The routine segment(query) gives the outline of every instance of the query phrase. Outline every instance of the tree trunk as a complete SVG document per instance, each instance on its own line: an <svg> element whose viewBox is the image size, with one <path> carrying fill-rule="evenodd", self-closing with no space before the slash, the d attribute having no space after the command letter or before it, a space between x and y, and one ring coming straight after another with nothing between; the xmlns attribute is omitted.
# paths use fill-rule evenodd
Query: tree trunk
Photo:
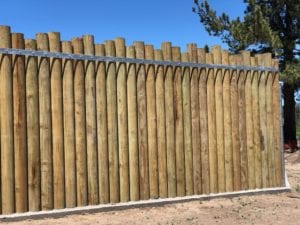
<svg viewBox="0 0 300 225"><path fill-rule="evenodd" d="M295 109L295 105L294 92L295 90L294 85L289 84L285 83L283 87L284 101L284 143L293 149L296 148L297 144L296 135L296 130Z"/></svg>

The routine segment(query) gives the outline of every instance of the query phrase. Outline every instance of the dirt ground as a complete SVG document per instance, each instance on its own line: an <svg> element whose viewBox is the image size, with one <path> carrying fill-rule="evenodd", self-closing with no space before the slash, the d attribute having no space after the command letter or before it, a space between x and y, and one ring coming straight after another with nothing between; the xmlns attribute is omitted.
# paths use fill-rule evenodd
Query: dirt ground
<svg viewBox="0 0 300 225"><path fill-rule="evenodd" d="M39 220L28 220L17 222L3 222L1 223L13 225L13 224L46 225L100 224L111 225L119 224L132 225L136 224L173 225L178 224L189 225L204 224L202 225L221 224L273 224L300 225L300 151L296 151L298 152L285 154L286 168L290 183L292 187L292 192L288 193L248 196L229 198L222 198L205 201L194 201L182 203L170 204L160 207L154 207L136 208L117 211L105 212L90 214L73 215L60 218L47 218Z"/></svg>

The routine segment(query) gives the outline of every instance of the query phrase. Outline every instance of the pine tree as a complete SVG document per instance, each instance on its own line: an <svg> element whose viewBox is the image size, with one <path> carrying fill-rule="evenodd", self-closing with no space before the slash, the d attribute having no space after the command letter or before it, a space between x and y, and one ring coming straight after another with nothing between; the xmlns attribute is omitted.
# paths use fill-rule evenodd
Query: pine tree
<svg viewBox="0 0 300 225"><path fill-rule="evenodd" d="M280 68L283 73L282 78L286 81L283 88L284 100L284 138L286 142L296 142L295 105L294 94L299 82L299 66L294 66L299 62L300 50L296 48L300 45L300 0L244 0L246 7L243 19L240 18L230 19L228 15L224 13L217 15L217 11L213 10L206 0L202 1L195 0L195 6L193 10L199 17L207 32L211 35L221 37L222 41L227 44L232 52L238 52L241 50L249 50L254 53L258 53L271 52L279 58L280 62ZM297 69L292 70L291 67ZM292 74L290 71L295 71Z"/></svg>

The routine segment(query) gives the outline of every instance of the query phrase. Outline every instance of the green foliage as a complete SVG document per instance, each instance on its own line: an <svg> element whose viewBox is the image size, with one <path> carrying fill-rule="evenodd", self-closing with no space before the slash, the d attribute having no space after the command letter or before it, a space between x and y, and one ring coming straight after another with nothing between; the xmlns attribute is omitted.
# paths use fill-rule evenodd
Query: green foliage
<svg viewBox="0 0 300 225"><path fill-rule="evenodd" d="M299 87L300 85L298 84L300 80L300 61L295 59L296 60L290 61L292 62L287 62L284 70L280 74L280 79L285 82L291 84L295 84Z"/></svg>
<svg viewBox="0 0 300 225"><path fill-rule="evenodd" d="M280 56L281 60L284 62L292 60L300 52L296 47L300 42L300 0L244 0L247 6L242 21L239 17L231 20L227 14L223 13L217 16L217 12L210 7L209 3L205 0L201 1L195 0L195 7L193 7L193 11L198 15L207 32L211 35L221 37L223 42L228 44L229 47L232 52L237 52L246 49L256 53L259 52L271 52Z"/></svg>

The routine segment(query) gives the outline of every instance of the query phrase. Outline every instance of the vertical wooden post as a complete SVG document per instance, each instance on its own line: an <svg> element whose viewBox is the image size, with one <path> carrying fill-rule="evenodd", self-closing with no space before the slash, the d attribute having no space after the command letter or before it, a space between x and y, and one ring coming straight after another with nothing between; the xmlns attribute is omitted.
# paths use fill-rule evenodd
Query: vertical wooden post
<svg viewBox="0 0 300 225"><path fill-rule="evenodd" d="M89 204L93 205L98 204L99 200L98 189L98 174L97 151L97 144L96 109L96 85L95 66L95 62L91 61L85 61L85 83L86 121L86 125L87 157L87 164L88 186L88 200ZM84 35L83 38L84 55L95 55L94 38L92 35Z"/></svg>
<svg viewBox="0 0 300 225"><path fill-rule="evenodd" d="M41 163L41 188L42 210L48 210L53 209L53 171L52 148L52 134L51 111L51 106L50 83L50 68L49 59L41 57L39 59L39 104L40 124L40 141ZM44 33L39 33L36 35L37 45L37 50L45 51L49 51L49 46L48 35Z"/></svg>
<svg viewBox="0 0 300 225"><path fill-rule="evenodd" d="M156 85L155 89L156 99L157 129L157 133L158 163L158 167L159 189L159 198L165 198L168 196L167 177L166 144L166 136L165 119L166 121L165 114L165 110L164 87L164 75L163 66L156 66ZM155 50L155 60L159 61L162 60L162 50Z"/></svg>
<svg viewBox="0 0 300 225"><path fill-rule="evenodd" d="M239 128L238 97L238 77L237 70L231 70L230 73L231 78L230 83L230 91L231 107L231 111L232 133L232 140L233 162L233 185L234 191L242 190L241 189L241 180L240 159L240 153L239 132ZM236 64L236 56L234 55L230 55L229 57L229 61L230 65L235 66Z"/></svg>
<svg viewBox="0 0 300 225"><path fill-rule="evenodd" d="M183 70L182 92L183 100L183 111L184 133L184 146L185 168L185 182L186 180L185 187L186 195L193 195L194 191L193 178L193 163L192 140L192 131L191 108L191 91L190 76L190 72L191 72L189 67L184 67ZM182 62L187 62L189 61L189 57L188 53L182 53L181 58L182 58Z"/></svg>
<svg viewBox="0 0 300 225"><path fill-rule="evenodd" d="M117 76L116 65L113 61L107 65L107 78L106 82L107 94L107 109L108 131L108 143L109 165L109 173L110 195L110 202L115 203L120 201L119 173L119 169L118 165L119 161L118 156L118 137L117 100ZM105 46L106 56L115 56L116 54L114 41L106 41Z"/></svg>
<svg viewBox="0 0 300 225"><path fill-rule="evenodd" d="M183 120L183 111L182 88L182 77L183 79L182 72L183 72L182 67L175 67L174 70L174 102L175 124L175 139L176 161L176 175L177 187L176 185L177 192L177 196L185 196L185 174L184 151L184 143ZM172 47L172 61L177 62L181 62L181 55L179 47Z"/></svg>
<svg viewBox="0 0 300 225"><path fill-rule="evenodd" d="M246 112L245 107L246 109L245 98L245 86L246 76L245 71L239 69L238 74L238 100L239 122L239 131L240 153L240 158L241 162L240 166L241 170L241 189L243 190L248 189L248 168L247 153L247 149L246 118ZM237 55L237 63L238 65L242 65L242 57L241 55Z"/></svg>
<svg viewBox="0 0 300 225"><path fill-rule="evenodd" d="M215 96L216 118L216 134L217 146L217 150L218 160L217 158L218 166L218 191L221 192L225 192L226 188L225 179L225 164L224 141L224 126L223 121L224 123L223 104L223 74L221 69L215 69ZM221 54L221 50L220 46L213 46L212 49L213 58L214 64L221 64L222 62Z"/></svg>
<svg viewBox="0 0 300 225"><path fill-rule="evenodd" d="M66 201L65 203L67 208L76 207L76 162L75 129L75 116L74 93L74 73L72 60L66 59L62 61L63 68L62 72L63 76L63 104L64 138L65 177L65 197ZM71 42L62 42L62 52L67 53L73 53Z"/></svg>
<svg viewBox="0 0 300 225"><path fill-rule="evenodd" d="M137 91L136 68L136 64L128 64L128 70L127 87L128 93L127 97L128 111L128 134L129 144L128 148L129 152L129 168L130 190L130 200L135 201L139 200L139 167L138 144L138 136L137 113ZM133 46L129 46L126 50L126 58L135 58L135 50Z"/></svg>
<svg viewBox="0 0 300 225"><path fill-rule="evenodd" d="M41 206L41 175L40 152L40 144L39 121L39 99L38 76L38 64L37 57L26 57L26 97L27 119L27 140L28 162L28 211L36 211L40 210ZM35 40L25 40L25 48L28 50L36 50L37 46Z"/></svg>
<svg viewBox="0 0 300 225"><path fill-rule="evenodd" d="M224 143L225 165L225 185L226 192L232 192L233 190L233 165L232 132L232 128L231 107L230 86L230 81L231 77L230 70L224 69L223 72L223 104L224 128ZM225 65L229 65L229 55L227 51L222 51L222 64Z"/></svg>
<svg viewBox="0 0 300 225"><path fill-rule="evenodd" d="M137 98L138 120L138 132L139 154L139 158L140 180L140 199L149 199L149 176L148 153L148 144L147 121L147 117L146 111L147 113L146 98L146 76L145 65L142 64L138 66L137 73ZM136 58L143 59L145 54L144 49L144 42L135 42L134 44L136 52Z"/></svg>
<svg viewBox="0 0 300 225"><path fill-rule="evenodd" d="M53 161L53 165L54 203L54 208L64 208L65 206L64 171L64 150L63 127L63 120L62 91L62 68L61 59L50 58L50 62L51 92L52 133L52 141ZM52 52L61 52L60 34L56 32L48 32L49 42L49 50Z"/></svg>
<svg viewBox="0 0 300 225"><path fill-rule="evenodd" d="M25 56L13 56L13 94L14 126L14 147L15 169L15 194L16 212L24 212L28 210L28 201L27 172L27 154L26 113L26 94L25 87L26 83L25 70ZM17 33L12 33L12 47L18 49L24 49L25 45L23 34Z"/></svg>
<svg viewBox="0 0 300 225"><path fill-rule="evenodd" d="M2 207L2 214L6 214L13 213L15 209L14 186L14 145L13 134L14 130L13 121L13 92L12 88L13 84L12 73L12 67L11 56L2 54L0 60L1 67L0 70L0 111L1 125L0 129L1 137L1 187L2 195L1 193ZM10 27L4 26L0 26L0 48L11 48L11 38Z"/></svg>
<svg viewBox="0 0 300 225"><path fill-rule="evenodd" d="M208 69L207 91L208 113L208 128L209 146L209 150L210 184L210 193L214 193L218 192L218 160L217 156L216 125L216 116L215 95L215 77L214 70L212 69ZM213 63L213 57L212 53L206 53L206 63L211 64Z"/></svg>
<svg viewBox="0 0 300 225"><path fill-rule="evenodd" d="M258 71L252 71L253 75L252 82L252 107L253 115L252 113L253 127L253 135L254 153L254 157L255 179L255 188L261 188L262 186L262 176L261 147L261 143L260 136L261 132L260 127L260 122L259 101L259 90L258 92L259 81L260 75ZM257 66L257 58L255 57L251 57L251 66Z"/></svg>
<svg viewBox="0 0 300 225"><path fill-rule="evenodd" d="M88 204L87 187L87 163L86 140L86 126L85 103L85 87L84 66L84 62L77 59L74 63L74 91L75 113L75 135L76 157L76 178L77 202L77 206L83 206ZM83 44L81 38L72 38L73 53L78 54L83 54Z"/></svg>
<svg viewBox="0 0 300 225"><path fill-rule="evenodd" d="M252 103L252 80L253 75L251 71L245 71L246 78L245 83L245 101L246 123L246 140L247 150L248 180L248 188L250 189L254 189L255 187L255 166L254 168L255 162L255 153L254 144L253 121L252 114L253 116ZM242 54L243 61L243 65L248 66L252 65L251 64L250 57L250 52L247 51L243 51Z"/></svg>
<svg viewBox="0 0 300 225"><path fill-rule="evenodd" d="M172 67L168 66L165 69L165 103L166 125L166 139L167 159L167 163L168 185L168 197L176 197L176 166L175 145L175 137L174 128L175 130L174 121L174 104L173 93L174 95L173 88L173 71ZM161 47L163 54L163 59L166 61L172 61L171 46L171 42L164 42Z"/></svg>
<svg viewBox="0 0 300 225"><path fill-rule="evenodd" d="M106 67L105 62L98 62L96 68L96 94L97 116L97 129L98 151L98 165L99 187L99 203L109 203L109 185L108 156L107 123L107 115L106 92ZM102 44L95 44L95 54L98 56L105 56L105 46Z"/></svg>
<svg viewBox="0 0 300 225"><path fill-rule="evenodd" d="M156 105L155 98L156 100L155 91L155 69L154 65L148 65L146 70L147 76L146 83L147 105L147 113L148 135L148 140L149 162L149 176L150 194L150 198L158 198L158 173L157 138L156 115ZM149 45L145 45L145 58L149 60L154 60L154 51L153 46Z"/></svg>
<svg viewBox="0 0 300 225"><path fill-rule="evenodd" d="M282 168L282 162L281 135L280 112L281 108L281 97L279 94L279 77L278 72L274 72L273 75L272 99L272 101L273 121L274 137L274 150L275 176L275 186L278 187L284 186L282 181L283 179ZM273 60L273 68L278 69L278 61Z"/></svg>
<svg viewBox="0 0 300 225"><path fill-rule="evenodd" d="M198 194L202 193L201 174L201 151L200 146L201 148L200 142L201 144L200 137L200 131L199 108L199 98L198 85L199 87L198 81L199 77L198 68L191 68L191 106L192 128L192 138L193 160L193 178L194 190L194 194ZM198 58L197 55L197 46L194 44L189 44L188 47L189 57L189 61L193 63L197 63Z"/></svg>
<svg viewBox="0 0 300 225"><path fill-rule="evenodd" d="M109 174L108 147L107 112L107 105L106 100L107 102L106 89L106 66L105 62L98 62L96 68L96 94L97 116L97 133L98 155L98 165L99 187L99 203L109 203ZM105 56L105 46L102 44L95 44L95 54L98 56Z"/></svg>
<svg viewBox="0 0 300 225"><path fill-rule="evenodd" d="M129 163L128 140L128 134L127 111L127 87L126 80L127 82L126 65L123 63L117 63L117 87L118 121L118 128L119 150L119 159L120 181L120 202L126 202L130 200L129 191ZM126 57L125 39L121 38L115 38L116 52L116 57Z"/></svg>
<svg viewBox="0 0 300 225"><path fill-rule="evenodd" d="M259 80L259 109L260 129L260 133L261 151L261 155L262 175L262 188L266 188L269 187L268 163L267 138L267 125L266 120L267 122L266 101L266 87L267 75L265 72L261 72ZM256 55L258 62L258 66L264 66L264 62L261 54L257 55Z"/></svg>
<svg viewBox="0 0 300 225"><path fill-rule="evenodd" d="M273 76L272 72L266 72L267 77L266 84L266 103L267 123L267 151L268 151L267 155L268 161L269 187L274 187L275 185L275 165L274 160L275 162L274 145L274 137L273 118L272 101L273 95L272 91L273 83ZM264 54L263 55L265 64L263 64L267 67L271 67L272 65L272 58L271 53L266 53Z"/></svg>
<svg viewBox="0 0 300 225"><path fill-rule="evenodd" d="M210 190L209 171L209 157L208 134L208 126L207 97L207 73L205 68L201 68L199 74L200 72L199 83L199 91L198 89L199 95L199 111L200 117L199 115L200 125L200 133L201 155L201 168L202 176L201 174L202 180L202 193L207 194L208 194ZM205 50L203 49L199 49L197 50L198 58L198 63L206 63L205 56Z"/></svg>

